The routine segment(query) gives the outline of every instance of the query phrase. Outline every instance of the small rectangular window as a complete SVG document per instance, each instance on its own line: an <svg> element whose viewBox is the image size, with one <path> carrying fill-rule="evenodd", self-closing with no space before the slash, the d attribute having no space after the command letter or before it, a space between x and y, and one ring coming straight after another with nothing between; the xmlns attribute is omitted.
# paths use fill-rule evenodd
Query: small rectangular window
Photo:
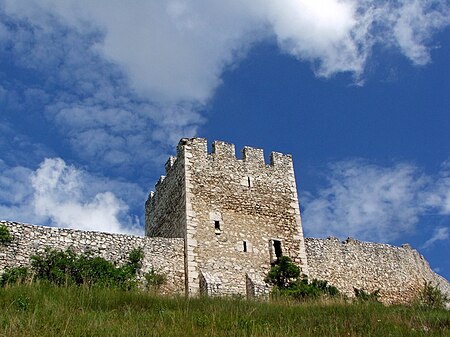
<svg viewBox="0 0 450 337"><path fill-rule="evenodd" d="M220 235L221 233L221 229L220 222L219 220L215 220L214 223L215 233L216 235Z"/></svg>
<svg viewBox="0 0 450 337"><path fill-rule="evenodd" d="M243 251L246 252L247 252L247 242L245 241L243 241Z"/></svg>
<svg viewBox="0 0 450 337"><path fill-rule="evenodd" d="M282 255L282 250L281 241L277 240L273 240L273 245L276 259L278 260Z"/></svg>

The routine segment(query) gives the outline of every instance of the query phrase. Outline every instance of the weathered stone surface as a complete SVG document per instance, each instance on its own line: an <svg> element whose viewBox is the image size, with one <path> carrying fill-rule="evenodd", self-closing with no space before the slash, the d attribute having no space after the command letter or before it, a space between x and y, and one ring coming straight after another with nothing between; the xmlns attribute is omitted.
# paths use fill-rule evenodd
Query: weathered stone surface
<svg viewBox="0 0 450 337"><path fill-rule="evenodd" d="M307 265L292 160L291 156L272 152L270 165L264 162L263 150L245 147L243 151L243 159L236 159L234 145L217 141L212 144L213 151L209 154L207 150L207 143L204 138L182 139L178 147L177 159L172 167L167 170L165 179L157 186L156 191L147 203L146 232L150 235L160 235L171 237L174 232L180 237L180 228L184 232L186 251L187 292L194 295L199 291L214 293L247 295L246 274L255 268L262 274L266 274L270 268L270 263L277 258L273 242L278 241L280 252L291 257L307 274ZM184 190L174 193L174 185ZM181 212L173 206L184 207ZM178 216L182 212L187 216Z"/></svg>
<svg viewBox="0 0 450 337"><path fill-rule="evenodd" d="M310 277L326 280L348 296L354 296L354 287L370 292L380 290L381 300L386 304L401 303L410 303L423 287L425 281L430 282L450 297L450 285L447 280L432 271L425 259L415 250L408 245L398 247L385 244L365 242L358 241L350 238L342 242L336 238L320 239L306 238L306 248L309 267Z"/></svg>
<svg viewBox="0 0 450 337"><path fill-rule="evenodd" d="M184 239L140 237L118 234L37 226L6 221L0 221L4 225L9 229L13 239L11 243L0 246L0 275L6 267L29 266L31 256L48 248L59 250L71 249L78 254L89 251L108 260L121 264L126 262L130 251L136 248L142 248L144 255L141 273L142 274L152 269L167 276L168 283L161 288L164 293L184 293Z"/></svg>

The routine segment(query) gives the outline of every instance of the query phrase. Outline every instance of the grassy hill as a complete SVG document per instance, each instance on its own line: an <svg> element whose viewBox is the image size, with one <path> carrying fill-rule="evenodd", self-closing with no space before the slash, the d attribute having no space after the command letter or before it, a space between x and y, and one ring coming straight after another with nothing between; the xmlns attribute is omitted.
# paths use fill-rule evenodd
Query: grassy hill
<svg viewBox="0 0 450 337"><path fill-rule="evenodd" d="M348 303L342 300L322 302L293 302L285 300L266 302L258 302L239 299L199 298L193 299L164 297L142 291L124 291L116 289L90 289L83 287L59 287L36 283L32 285L19 285L0 288L0 336L450 336L450 311L401 306L386 307L378 303Z"/></svg>

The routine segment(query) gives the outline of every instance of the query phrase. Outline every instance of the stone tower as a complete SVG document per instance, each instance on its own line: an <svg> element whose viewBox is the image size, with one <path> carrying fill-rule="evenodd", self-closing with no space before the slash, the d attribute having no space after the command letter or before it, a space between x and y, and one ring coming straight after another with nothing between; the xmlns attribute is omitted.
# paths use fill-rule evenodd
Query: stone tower
<svg viewBox="0 0 450 337"><path fill-rule="evenodd" d="M290 256L302 269L303 273L308 273L304 239L302 229L293 165L291 156L275 152L271 152L269 165L264 162L263 150L247 147L242 150L242 159L236 159L234 145L219 141L212 143L212 153L208 153L206 138L181 139L178 145L176 158L170 157L165 166L166 175L161 177L146 203L146 236L158 237L184 238L185 246L185 290L190 296L201 293L214 294L238 294L250 296L259 294L264 286L263 279L273 262L282 255Z"/></svg>

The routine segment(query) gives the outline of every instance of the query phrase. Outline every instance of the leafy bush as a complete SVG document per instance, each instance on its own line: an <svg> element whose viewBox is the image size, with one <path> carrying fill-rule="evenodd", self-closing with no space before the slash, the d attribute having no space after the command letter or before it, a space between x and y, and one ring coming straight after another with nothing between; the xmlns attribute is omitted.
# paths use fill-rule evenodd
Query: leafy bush
<svg viewBox="0 0 450 337"><path fill-rule="evenodd" d="M0 244L4 244L3 245L11 242L12 241L12 237L8 228L4 224L0 224Z"/></svg>
<svg viewBox="0 0 450 337"><path fill-rule="evenodd" d="M381 302L379 301L380 293L379 295L380 290L378 289L373 292L368 292L362 289L359 289L354 287L354 290L355 296L358 301L365 302Z"/></svg>
<svg viewBox="0 0 450 337"><path fill-rule="evenodd" d="M140 266L140 262L143 257L142 251L134 250L130 253L128 263L121 267L117 267L111 262L99 257L93 256L89 253L77 255L71 250L61 251L46 249L44 252L31 256L31 269L35 279L45 281L59 286L68 285L84 285L90 287L94 286L107 287L118 287L124 289L130 289L136 286L136 274ZM2 286L8 283L16 282L22 278L26 277L29 273L26 269L14 268L2 274Z"/></svg>
<svg viewBox="0 0 450 337"><path fill-rule="evenodd" d="M266 278L266 282L280 289L284 289L289 288L293 281L295 281L300 275L300 268L292 262L290 258L286 256L281 256L272 266Z"/></svg>
<svg viewBox="0 0 450 337"><path fill-rule="evenodd" d="M432 285L432 283L425 281L423 289L419 292L418 301L420 306L433 309L445 309L447 304L450 300L440 289Z"/></svg>
<svg viewBox="0 0 450 337"><path fill-rule="evenodd" d="M31 256L31 266L35 274L36 279L43 280L61 286L76 283L73 277L77 274L77 269L75 265L76 255L73 251L69 250L63 251L52 250L47 248L44 252Z"/></svg>
<svg viewBox="0 0 450 337"><path fill-rule="evenodd" d="M152 269L152 270L144 274L144 278L146 279L146 283L147 289L158 289L164 284L167 282L167 278L165 274L159 273Z"/></svg>
<svg viewBox="0 0 450 337"><path fill-rule="evenodd" d="M137 272L142 266L142 261L144 257L144 255L143 250L140 248L134 248L129 254L128 261L129 259L128 266L135 272Z"/></svg>
<svg viewBox="0 0 450 337"><path fill-rule="evenodd" d="M299 300L303 299L324 297L333 297L339 295L339 291L336 287L328 285L328 281L314 279L310 282L305 274L300 277L301 272L300 268L293 263L290 258L286 256L282 256L272 267L267 276L265 281L273 286L273 294L292 297Z"/></svg>
<svg viewBox="0 0 450 337"><path fill-rule="evenodd" d="M4 287L7 285L21 284L25 283L31 279L32 278L28 268L24 267L13 267L11 268L6 268L4 272L0 277L0 287Z"/></svg>

